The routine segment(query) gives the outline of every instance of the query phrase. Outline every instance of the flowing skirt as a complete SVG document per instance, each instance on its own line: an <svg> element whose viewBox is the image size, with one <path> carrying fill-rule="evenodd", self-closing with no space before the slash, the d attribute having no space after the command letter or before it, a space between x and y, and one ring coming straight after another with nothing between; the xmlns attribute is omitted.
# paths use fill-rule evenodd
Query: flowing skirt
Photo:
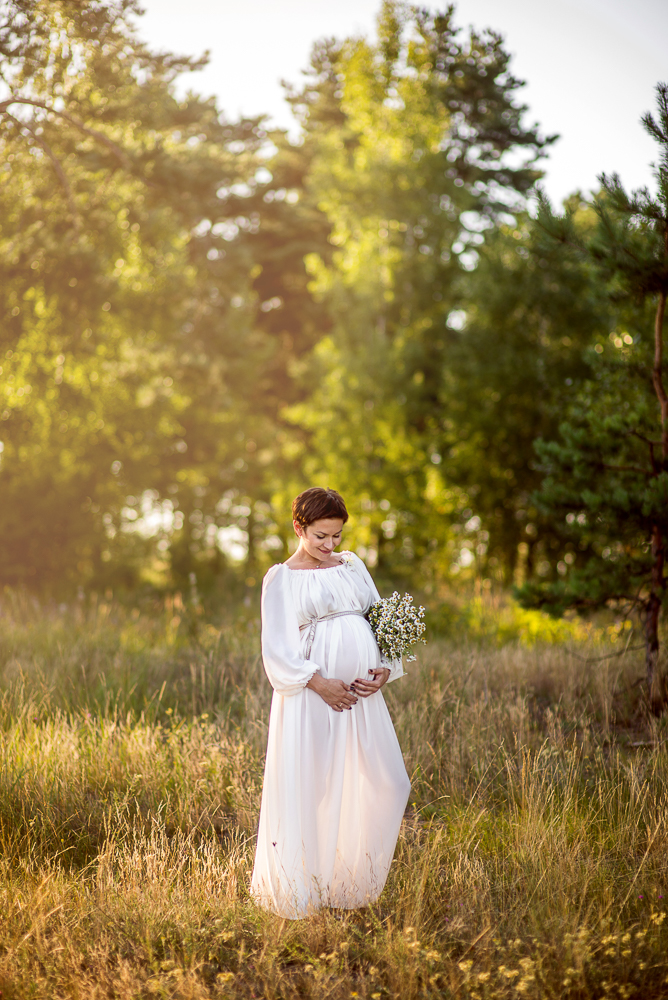
<svg viewBox="0 0 668 1000"><path fill-rule="evenodd" d="M250 889L260 905L286 918L302 918L324 906L356 908L377 900L386 881L410 787L399 744L382 692L360 699L350 711L334 712L315 692L306 688L292 696L273 695L255 864ZM318 625L311 658L325 677L338 677L348 683L379 665L378 650L367 622L358 616L346 616Z"/></svg>

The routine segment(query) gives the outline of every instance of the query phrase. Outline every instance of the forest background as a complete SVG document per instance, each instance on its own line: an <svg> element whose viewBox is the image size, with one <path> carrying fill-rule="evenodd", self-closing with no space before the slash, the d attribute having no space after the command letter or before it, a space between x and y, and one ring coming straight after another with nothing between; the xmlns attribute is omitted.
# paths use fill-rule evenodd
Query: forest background
<svg viewBox="0 0 668 1000"><path fill-rule="evenodd" d="M503 41L490 31L457 32L456 10L435 14L391 1L380 5L377 38L318 42L302 88L289 95L302 135L293 140L261 118L229 121L213 101L175 88L197 61L150 51L134 31L135 0L0 0L0 992L3 998L119 997L411 1000L449 996L473 1000L665 998L668 948L668 687L659 645L668 527L668 397L664 383L663 332L668 280L668 87L657 87L658 109L643 122L659 149L655 191L628 195L612 175L591 198L575 192L559 214L539 194L541 167L554 139L528 124ZM340 489L352 510L344 543L367 559L382 590L407 586L429 609L429 642L401 680L384 691L413 786L386 889L371 907L282 922L254 905L249 895L271 695L259 654L258 592L263 571L290 551L290 499L314 482Z"/></svg>
<svg viewBox="0 0 668 1000"><path fill-rule="evenodd" d="M436 14L391 1L381 4L376 41L354 38L317 42L303 85L289 96L302 136L292 140L260 118L229 121L211 98L175 95L174 79L201 64L193 59L154 53L135 34L133 0L82 4L9 2L0 31L0 68L6 91L0 117L2 152L0 280L0 582L65 599L78 589L152 594L179 591L234 595L255 591L267 566L286 557L291 540L289 500L309 483L335 486L349 499L352 517L345 541L366 559L382 582L418 587L437 607L453 582L477 579L482 588L525 584L525 600L565 607L563 579L588 578L580 606L613 600L637 607L638 588L609 594L591 585L616 563L650 572L651 518L623 471L601 491L622 491L638 516L629 531L591 516L592 498L581 491L557 498L539 494L551 461L535 442L563 440L565 419L580 435L592 411L608 436L587 471L607 469L604 452L625 449L635 433L647 468L635 470L662 483L666 472L649 465L639 423L660 419L652 378L656 301L665 295L665 261L647 224L649 284L610 263L626 238L615 225L633 213L612 180L594 201L574 192L561 222L537 196L542 162L555 138L528 124L502 38L490 30L460 32L453 7ZM625 408L633 410L625 427L607 427ZM567 460L583 467L571 434Z"/></svg>

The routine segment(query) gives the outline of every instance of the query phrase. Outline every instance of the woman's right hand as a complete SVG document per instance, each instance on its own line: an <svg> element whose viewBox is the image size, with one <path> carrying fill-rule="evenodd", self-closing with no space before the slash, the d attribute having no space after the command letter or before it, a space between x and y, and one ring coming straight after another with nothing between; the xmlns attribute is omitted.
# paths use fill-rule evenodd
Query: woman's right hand
<svg viewBox="0 0 668 1000"><path fill-rule="evenodd" d="M306 686L316 693L335 711L340 712L345 709L350 710L357 702L357 698L349 685L338 679L326 679L315 673Z"/></svg>

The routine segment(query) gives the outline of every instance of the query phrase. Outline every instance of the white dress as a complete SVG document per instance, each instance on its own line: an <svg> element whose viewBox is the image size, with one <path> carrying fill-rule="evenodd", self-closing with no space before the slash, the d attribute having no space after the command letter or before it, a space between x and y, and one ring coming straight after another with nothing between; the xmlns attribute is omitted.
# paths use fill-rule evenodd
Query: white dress
<svg viewBox="0 0 668 1000"><path fill-rule="evenodd" d="M347 614L316 623L309 660L307 656L311 620L337 611L365 612L380 596L363 562L354 553L344 552L342 565L311 570L292 570L284 564L274 565L264 577L262 596L262 648L264 667L274 690L270 715L267 751L256 854L251 886L253 897L268 910L288 918L301 918L326 905L356 909L377 899L385 885L410 787L399 744L381 691L357 701L353 709L335 713L315 691L304 687L315 673L349 683L381 665L380 653L367 620L360 614ZM391 669L390 681L404 673L400 660L382 664Z"/></svg>

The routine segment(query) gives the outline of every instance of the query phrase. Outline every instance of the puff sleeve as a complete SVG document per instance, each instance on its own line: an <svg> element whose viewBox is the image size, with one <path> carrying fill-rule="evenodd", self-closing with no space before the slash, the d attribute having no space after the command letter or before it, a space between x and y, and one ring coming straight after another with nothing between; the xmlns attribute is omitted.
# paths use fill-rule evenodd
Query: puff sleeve
<svg viewBox="0 0 668 1000"><path fill-rule="evenodd" d="M354 566L357 571L364 579L370 592L370 598L369 607L380 599L380 595L374 582L364 562L356 554L352 553ZM381 666L390 670L390 674L387 683L392 682L405 674L403 667L402 658L391 660L384 656L381 651L380 658Z"/></svg>
<svg viewBox="0 0 668 1000"><path fill-rule="evenodd" d="M288 575L291 571L281 563L272 567L265 576L263 581L261 603L261 645L264 669L275 692L285 696L297 695L320 668L317 664L301 655L301 638Z"/></svg>

